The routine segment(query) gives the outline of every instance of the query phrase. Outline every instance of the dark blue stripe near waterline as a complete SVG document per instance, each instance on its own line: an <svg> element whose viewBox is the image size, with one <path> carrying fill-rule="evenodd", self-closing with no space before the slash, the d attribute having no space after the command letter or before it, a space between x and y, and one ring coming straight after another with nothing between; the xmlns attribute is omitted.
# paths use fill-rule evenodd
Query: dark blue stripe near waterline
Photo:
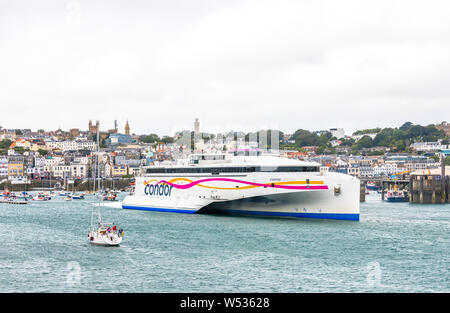
<svg viewBox="0 0 450 313"><path fill-rule="evenodd" d="M228 210L226 211L235 214L251 215L266 216L287 217L308 218L329 219L344 220L348 220L359 221L359 214L350 214L328 213L301 213L279 212L269 212L261 211L239 210Z"/></svg>
<svg viewBox="0 0 450 313"><path fill-rule="evenodd" d="M195 214L196 210L187 210L171 209L161 208L149 207L129 206L122 205L122 208L125 209L141 210L150 211L166 212L173 213Z"/></svg>
<svg viewBox="0 0 450 313"><path fill-rule="evenodd" d="M278 212L254 211L245 210L227 210L226 212L228 213L244 215L272 216L279 217L287 217L308 218L329 219L344 220L348 220L359 221L359 214L350 214L328 213L300 213ZM168 209L164 208L145 207L131 206L127 206L123 205L122 208L127 209L153 211L163 212L176 213L193 214L197 211L191 210Z"/></svg>

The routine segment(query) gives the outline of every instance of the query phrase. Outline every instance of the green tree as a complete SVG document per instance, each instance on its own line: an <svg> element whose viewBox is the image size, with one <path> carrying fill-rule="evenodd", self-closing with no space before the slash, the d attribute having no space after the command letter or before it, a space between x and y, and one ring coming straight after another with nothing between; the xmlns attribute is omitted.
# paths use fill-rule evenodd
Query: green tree
<svg viewBox="0 0 450 313"><path fill-rule="evenodd" d="M23 147L15 147L13 148L17 153L22 154L26 151L25 150Z"/></svg>
<svg viewBox="0 0 450 313"><path fill-rule="evenodd" d="M12 143L12 141L8 139L3 139L5 140L0 141L0 149L8 149Z"/></svg>
<svg viewBox="0 0 450 313"><path fill-rule="evenodd" d="M140 141L144 142L145 143L155 143L160 141L161 140L159 136L157 134L153 134L153 133L148 135L142 136L141 135Z"/></svg>
<svg viewBox="0 0 450 313"><path fill-rule="evenodd" d="M42 156L44 156L48 154L48 151L43 149L38 149L38 153Z"/></svg>
<svg viewBox="0 0 450 313"><path fill-rule="evenodd" d="M319 140L317 135L307 130L299 129L293 135L293 137L297 146L301 147L302 146L313 146L318 145Z"/></svg>
<svg viewBox="0 0 450 313"><path fill-rule="evenodd" d="M366 135L365 135L355 144L357 149L359 150L365 148L369 148L373 147L373 141L371 137Z"/></svg>
<svg viewBox="0 0 450 313"><path fill-rule="evenodd" d="M174 138L169 136L164 136L161 138L161 142L166 143L164 144L172 143L174 142Z"/></svg>

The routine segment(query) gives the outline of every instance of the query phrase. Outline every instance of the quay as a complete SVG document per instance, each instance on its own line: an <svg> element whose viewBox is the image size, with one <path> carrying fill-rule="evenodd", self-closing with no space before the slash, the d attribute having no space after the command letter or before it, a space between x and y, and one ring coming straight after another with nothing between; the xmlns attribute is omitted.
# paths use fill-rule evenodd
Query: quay
<svg viewBox="0 0 450 313"><path fill-rule="evenodd" d="M409 186L410 200L411 203L432 204L445 203L450 203L450 199L449 195L450 191L450 177L443 175L436 170L432 170L428 171L424 171L428 173L418 174L412 174L410 178ZM447 170L450 170L450 167L447 167Z"/></svg>
<svg viewBox="0 0 450 313"><path fill-rule="evenodd" d="M15 204L27 204L30 202L28 201L11 200L0 200L0 203Z"/></svg>
<svg viewBox="0 0 450 313"><path fill-rule="evenodd" d="M396 184L399 190L407 190L409 193L409 203L428 204L450 203L450 176L445 174L450 172L450 166L445 166L444 158L440 158L442 163L440 168L418 171L410 173L408 176L404 175L402 179L376 178L361 178L361 185L366 185L368 181L372 181L381 187L381 194L382 200L384 200L386 191L393 188ZM361 199L362 197L362 190L361 188Z"/></svg>
<svg viewBox="0 0 450 313"><path fill-rule="evenodd" d="M441 173L437 173L433 170L429 171L428 170L421 174L418 173L410 175L409 179L381 179L377 180L381 189L381 199L385 201L385 194L387 190L393 189L396 184L399 190L407 190L409 194L409 202L412 203L427 204L450 203L450 176L442 176ZM364 191L361 188L361 202L363 202L363 195ZM371 182L376 180L370 179ZM450 167L446 168L450 171ZM365 183L361 184L365 186Z"/></svg>

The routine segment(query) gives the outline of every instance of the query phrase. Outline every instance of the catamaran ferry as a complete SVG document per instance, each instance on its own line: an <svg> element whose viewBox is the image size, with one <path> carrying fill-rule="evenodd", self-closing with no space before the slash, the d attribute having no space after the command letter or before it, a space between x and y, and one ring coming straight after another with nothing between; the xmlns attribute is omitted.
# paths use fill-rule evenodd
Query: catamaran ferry
<svg viewBox="0 0 450 313"><path fill-rule="evenodd" d="M260 151L237 150L227 154L191 154L188 159L181 160L175 165L146 167L146 172L144 176L136 178L134 194L126 197L122 204L122 209L131 209L183 213L224 213L250 215L355 220L359 220L360 183L357 178L340 173L321 171L319 163L282 158L278 156L264 155Z"/></svg>

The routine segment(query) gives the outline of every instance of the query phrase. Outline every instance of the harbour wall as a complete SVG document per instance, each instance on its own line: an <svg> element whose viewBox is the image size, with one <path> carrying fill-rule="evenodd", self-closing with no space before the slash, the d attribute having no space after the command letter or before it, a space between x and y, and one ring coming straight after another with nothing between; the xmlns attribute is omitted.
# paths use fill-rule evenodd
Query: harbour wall
<svg viewBox="0 0 450 313"><path fill-rule="evenodd" d="M433 204L446 203L450 203L449 193L450 193L450 176L432 175L412 175L410 179L409 187L410 193L410 202L413 203Z"/></svg>

